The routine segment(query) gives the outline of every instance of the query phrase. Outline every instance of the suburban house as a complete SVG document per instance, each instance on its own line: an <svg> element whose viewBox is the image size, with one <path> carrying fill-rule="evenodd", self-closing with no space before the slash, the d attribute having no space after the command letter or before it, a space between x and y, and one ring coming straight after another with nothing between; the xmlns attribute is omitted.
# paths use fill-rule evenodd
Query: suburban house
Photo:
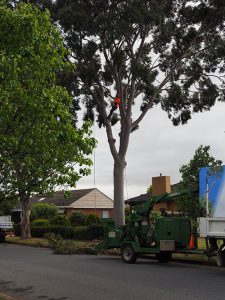
<svg viewBox="0 0 225 300"><path fill-rule="evenodd" d="M152 180L152 192L150 193L143 194L139 196L131 198L125 201L125 204L135 203L139 202L142 203L150 199L151 196L158 196L167 193L175 192L176 191L170 183L170 176L159 176L157 177L153 177ZM164 210L168 212L175 213L178 211L177 205L175 200L171 199L170 201L165 202L161 202L154 205L153 210L153 211L157 211Z"/></svg>
<svg viewBox="0 0 225 300"><path fill-rule="evenodd" d="M86 214L95 214L102 218L109 218L113 216L113 200L96 188L92 188L90 189L83 189L71 190L68 196L66 198L64 191L59 191L54 193L53 197L35 196L31 198L31 203L46 203L56 205L59 209L59 213L64 213L68 218L74 211L81 211Z"/></svg>

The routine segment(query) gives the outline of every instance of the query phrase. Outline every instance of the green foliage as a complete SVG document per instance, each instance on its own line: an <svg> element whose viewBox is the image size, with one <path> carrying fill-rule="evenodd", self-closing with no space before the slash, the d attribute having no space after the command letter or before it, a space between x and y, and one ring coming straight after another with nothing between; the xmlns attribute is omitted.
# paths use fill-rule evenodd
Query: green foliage
<svg viewBox="0 0 225 300"><path fill-rule="evenodd" d="M225 5L224 1L200 1L193 6L193 1L188 0L182 5L182 1L178 0L164 1L88 1L47 1L52 3L52 15L55 20L59 21L66 34L68 44L76 54L73 61L77 66L77 75L84 85L79 89L84 95L87 108L87 117L93 117L93 109L97 105L99 115L103 112L98 108L102 105L107 107L107 87L115 85L116 93L120 92L120 88L124 88L124 109L130 110L126 105L127 100L135 105L134 98L142 93L143 97L142 110L151 108L155 104L161 102L162 106L175 125L186 123L191 117L192 112L200 112L208 109L214 105L216 99L224 100L224 84L223 80L215 82L213 75L218 76L224 73L225 44L223 37L224 33ZM89 91L92 87L106 99L96 100L96 95ZM136 83L134 95L131 87ZM158 84L159 74L162 84ZM193 93L193 86L197 87ZM40 4L40 0L34 2Z"/></svg>
<svg viewBox="0 0 225 300"><path fill-rule="evenodd" d="M68 226L48 226L46 227L31 227L31 233L33 237L42 237L47 233L51 232L57 234L58 234L64 238L68 239L69 238L73 238L73 228Z"/></svg>
<svg viewBox="0 0 225 300"><path fill-rule="evenodd" d="M85 220L86 225L99 224L101 224L102 223L100 218L95 214L89 214L88 216L87 214L86 222Z"/></svg>
<svg viewBox="0 0 225 300"><path fill-rule="evenodd" d="M51 225L67 226L69 225L69 221L67 219L64 215L57 215L53 217L49 220L49 221Z"/></svg>
<svg viewBox="0 0 225 300"><path fill-rule="evenodd" d="M57 215L58 211L58 207L57 206L46 203L36 203L32 205L31 212L31 220L42 219L49 219Z"/></svg>
<svg viewBox="0 0 225 300"><path fill-rule="evenodd" d="M74 226L80 226L85 225L86 219L87 219L87 215L86 215L82 212L81 211L77 211L77 212L72 213L69 219L71 225Z"/></svg>
<svg viewBox="0 0 225 300"><path fill-rule="evenodd" d="M104 226L100 224L93 224L95 225L77 227L75 228L68 226L55 226L51 225L47 226L32 226L31 229L31 233L33 237L43 237L47 234L49 233L53 233L62 237L66 239L85 240L90 240L102 238L104 235ZM17 236L21 236L21 224L14 224L14 234Z"/></svg>
<svg viewBox="0 0 225 300"><path fill-rule="evenodd" d="M49 7L52 13L52 18L59 23L66 37L66 42L74 54L73 61L76 68L74 75L70 77L69 84L73 91L76 106L78 100L83 100L86 107L85 119L97 120L99 127L105 126L111 151L115 164L115 171L118 172L117 161L125 166L130 134L138 127L148 111L158 104L166 112L174 125L185 124L191 119L193 113L208 111L217 101L224 101L225 45L224 37L225 31L225 0L207 0L201 1L183 0L131 0L97 1L51 0L47 1L47 6L45 0L32 0L39 5ZM114 212L117 224L123 224L123 208L124 194L120 193L122 182L116 182L115 191L115 207ZM113 98L118 96L121 100L120 107L113 113L112 118L108 118ZM112 135L112 127L120 122L119 139ZM132 106L139 106L140 112L135 120ZM124 169L120 168L121 176ZM135 112L139 111L134 107Z"/></svg>
<svg viewBox="0 0 225 300"><path fill-rule="evenodd" d="M57 234L63 237L64 238L73 238L74 233L72 227L58 226L54 226L50 225L46 226L42 225L38 225L34 226L31 226L31 233L33 237L44 237L46 234L51 233ZM14 234L17 236L21 236L21 224L14 224Z"/></svg>
<svg viewBox="0 0 225 300"><path fill-rule="evenodd" d="M44 226L45 226L45 227L49 225L49 221L45 219L34 219L36 220L32 221L31 226L35 227Z"/></svg>
<svg viewBox="0 0 225 300"><path fill-rule="evenodd" d="M150 194L152 194L152 185L150 185L147 189L147 191L146 192Z"/></svg>
<svg viewBox="0 0 225 300"><path fill-rule="evenodd" d="M73 238L76 240L85 240L89 239L87 237L87 226L78 226L80 227L75 227L74 230L74 234Z"/></svg>
<svg viewBox="0 0 225 300"><path fill-rule="evenodd" d="M66 89L59 85L58 73L73 72L74 68L67 58L70 54L64 46L62 38L56 26L51 24L49 12L42 12L30 4L17 4L11 7L6 6L5 1L0 1L0 67L1 71L0 78L0 91L1 97L0 104L0 158L1 172L0 176L1 192L8 197L18 195L21 202L25 203L33 193L44 193L53 191L56 186L66 184L73 187L81 177L89 174L91 162L89 157L95 144L95 140L90 137L90 123L85 123L80 129L75 128L73 110L73 100ZM24 225L24 239L28 233L25 225L28 221L24 218L22 222ZM79 168L74 168L76 163Z"/></svg>
<svg viewBox="0 0 225 300"><path fill-rule="evenodd" d="M201 145L195 152L193 157L189 162L189 163L182 165L179 171L180 171L182 178L182 184L186 187L196 188L199 184L199 172L200 168L205 167L209 167L213 168L221 166L222 162L221 160L217 160L212 156L211 156L209 152L210 150L210 146L205 146Z"/></svg>
<svg viewBox="0 0 225 300"><path fill-rule="evenodd" d="M184 188L188 188L191 192L190 196L183 197L177 202L179 210L188 215L194 220L199 217L202 211L202 206L199 200L197 195L193 191L199 188L199 172L200 168L205 167L210 167L214 174L216 169L218 172L223 161L218 160L211 156L209 152L210 150L210 146L205 146L201 145L195 152L193 157L188 163L181 166L180 171L182 178L181 184Z"/></svg>
<svg viewBox="0 0 225 300"><path fill-rule="evenodd" d="M91 240L101 238L104 236L104 226L100 224L96 224L92 225L84 227L85 226L80 227L76 227L74 230L74 239L77 240Z"/></svg>
<svg viewBox="0 0 225 300"><path fill-rule="evenodd" d="M86 251L82 242L78 242L72 241L71 240L67 241L63 240L61 236L53 234L54 233L50 233L46 235L46 237L48 240L49 246L53 249L53 253L56 254L70 254L68 255L80 253L85 253Z"/></svg>
<svg viewBox="0 0 225 300"><path fill-rule="evenodd" d="M19 205L18 197L5 197L5 195L4 194L0 192L0 216L3 215L10 215L12 211L12 209Z"/></svg>
<svg viewBox="0 0 225 300"><path fill-rule="evenodd" d="M88 240L98 239L103 237L104 235L104 226L101 224L93 224L87 227L87 234Z"/></svg>

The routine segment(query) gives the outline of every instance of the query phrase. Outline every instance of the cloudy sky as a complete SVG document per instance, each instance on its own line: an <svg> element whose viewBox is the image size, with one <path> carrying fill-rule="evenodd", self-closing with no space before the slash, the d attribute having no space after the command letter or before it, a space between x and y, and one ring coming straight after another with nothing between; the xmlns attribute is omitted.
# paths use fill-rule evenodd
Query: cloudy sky
<svg viewBox="0 0 225 300"><path fill-rule="evenodd" d="M171 177L171 184L177 183L180 179L179 169L182 164L186 163L192 158L195 151L201 144L211 146L211 153L215 158L220 159L225 163L225 103L218 103L208 112L200 113L194 115L187 125L182 125L178 127L174 127L164 111L161 110L159 106L149 111L145 118L140 125L140 129L132 133L126 161L127 161L125 192L125 199L145 193L147 188L151 183L151 177L162 175L167 175ZM95 151L95 181L94 178L94 172L88 177L80 180L77 185L77 188L87 188L96 187L109 196L113 198L113 163L104 129L99 129L95 125L94 132L95 137L98 141L98 145ZM118 139L119 125L114 127L115 139Z"/></svg>

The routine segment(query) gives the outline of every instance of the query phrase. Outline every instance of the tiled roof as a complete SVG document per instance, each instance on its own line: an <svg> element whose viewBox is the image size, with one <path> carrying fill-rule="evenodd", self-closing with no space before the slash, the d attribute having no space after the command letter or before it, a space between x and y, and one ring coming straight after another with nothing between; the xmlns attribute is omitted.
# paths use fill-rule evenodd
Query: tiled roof
<svg viewBox="0 0 225 300"><path fill-rule="evenodd" d="M46 203L53 204L57 206L68 206L86 195L92 191L96 189L92 188L90 189L80 189L68 191L70 192L70 195L65 198L64 195L64 191L61 191L55 192L53 196L52 197L48 197L41 195L37 196L33 196L31 199L31 203L42 203L40 202Z"/></svg>
<svg viewBox="0 0 225 300"><path fill-rule="evenodd" d="M142 194L142 195L131 198L125 201L125 204L130 204L141 203L145 202L151 198L151 193L145 193L147 194Z"/></svg>

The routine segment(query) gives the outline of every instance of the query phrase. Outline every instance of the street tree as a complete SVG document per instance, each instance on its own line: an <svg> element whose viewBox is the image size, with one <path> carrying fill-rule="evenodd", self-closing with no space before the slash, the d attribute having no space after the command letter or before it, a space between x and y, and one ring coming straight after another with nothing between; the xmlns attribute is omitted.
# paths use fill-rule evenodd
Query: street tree
<svg viewBox="0 0 225 300"><path fill-rule="evenodd" d="M225 10L225 0L206 0L202 1L184 0L137 0L125 1L117 0L113 1L59 0L32 0L43 8L45 4L51 10L53 19L59 24L64 36L66 45L72 49L71 59L76 66L76 77L74 86L76 93L86 106L85 118L96 119L100 126L105 128L111 153L114 160L114 216L117 224L124 224L124 171L126 164L126 157L131 133L135 131L148 112L156 105L160 105L163 110L167 112L174 125L185 124L191 118L192 114L208 110L215 104L216 100L224 101L224 74L225 44L224 38ZM120 131L117 138L112 129L117 122L120 126ZM138 116L134 117L134 111L138 105L141 111Z"/></svg>
<svg viewBox="0 0 225 300"><path fill-rule="evenodd" d="M191 193L191 197L186 197L179 201L179 207L182 211L190 216L195 220L200 216L201 210L201 203L199 200L198 195L194 195L194 191L198 191L199 183L199 174L200 168L209 167L209 175L212 176L218 175L220 173L219 170L223 162L214 158L210 153L210 146L205 146L201 145L195 152L192 159L188 163L181 166L180 171L182 179L181 180L181 185L185 188L189 189Z"/></svg>
<svg viewBox="0 0 225 300"><path fill-rule="evenodd" d="M45 194L53 192L56 186L65 185L74 186L80 177L89 174L91 162L90 155L95 144L95 140L91 138L90 124L86 123L80 128L76 128L71 110L73 102L66 89L57 83L57 74L71 70L72 66L66 59L69 51L64 47L62 38L57 28L51 23L49 12L43 12L29 4L20 4L9 8L4 1L0 1L0 112L0 191L6 200L16 196L20 201L22 210L21 219L22 232L21 239L30 238L30 196L38 193Z"/></svg>

